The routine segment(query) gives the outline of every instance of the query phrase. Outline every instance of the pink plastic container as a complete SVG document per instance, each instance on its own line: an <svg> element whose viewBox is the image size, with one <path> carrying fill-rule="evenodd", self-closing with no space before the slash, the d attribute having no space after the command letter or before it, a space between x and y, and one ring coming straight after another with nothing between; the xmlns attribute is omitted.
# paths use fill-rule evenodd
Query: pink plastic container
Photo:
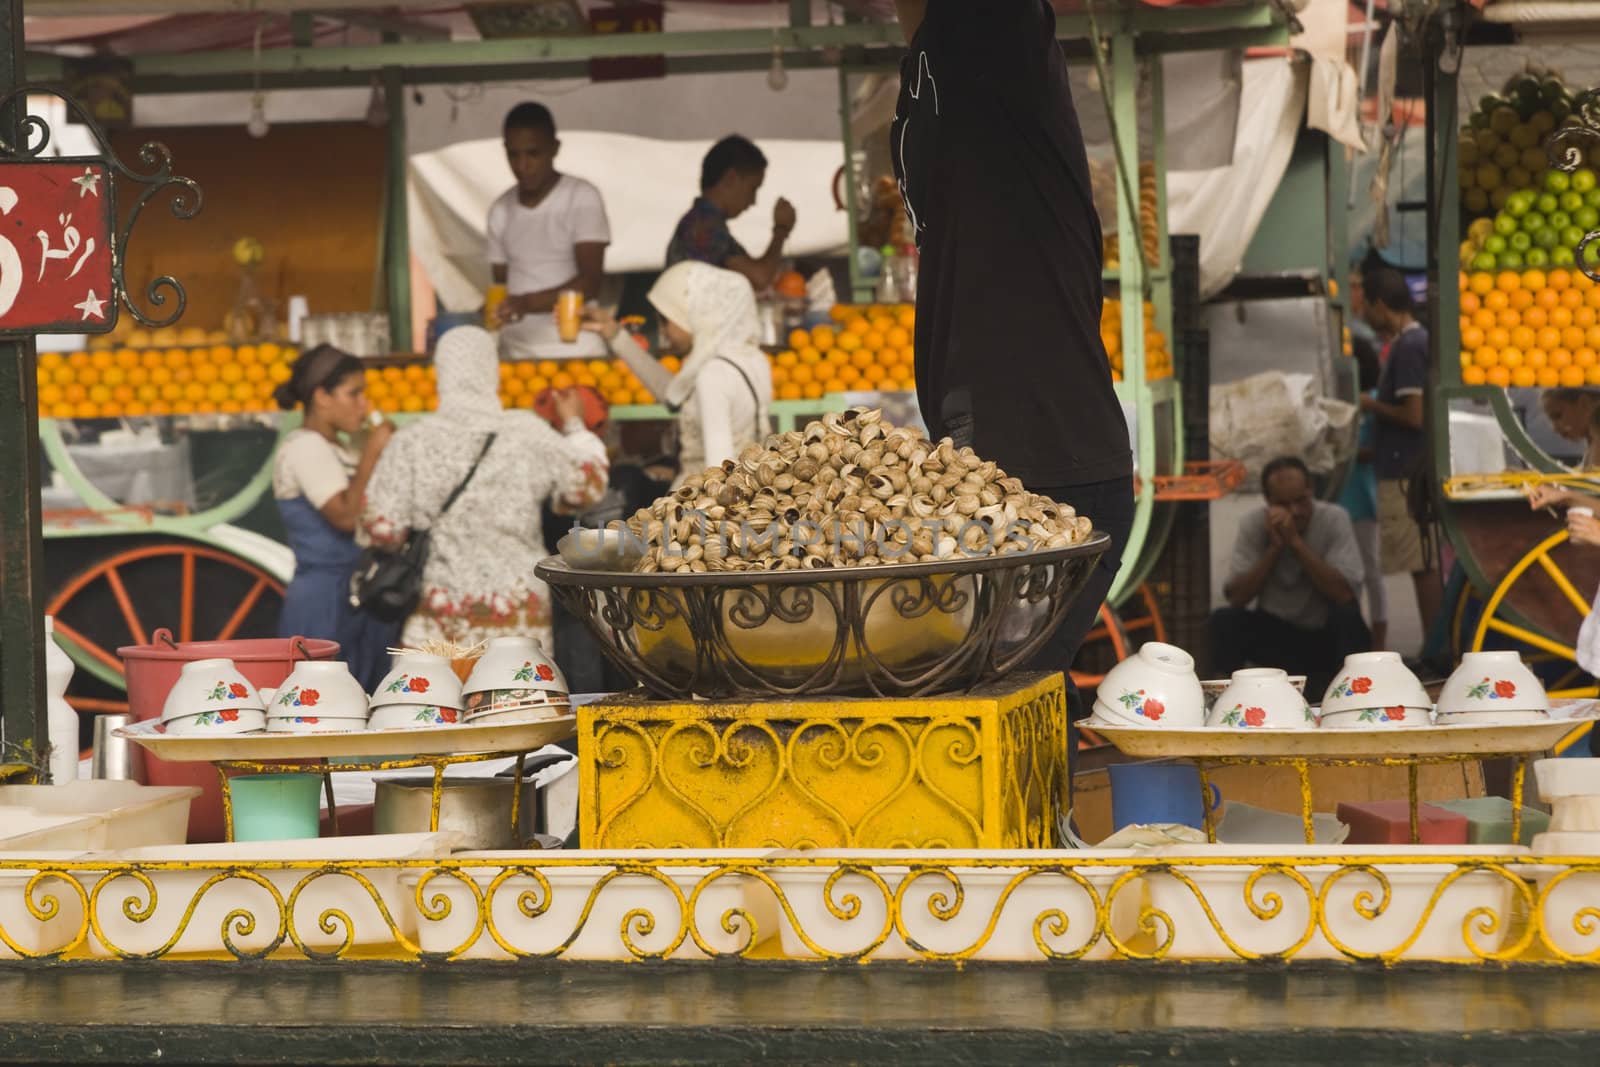
<svg viewBox="0 0 1600 1067"><path fill-rule="evenodd" d="M340 653L337 641L299 637L175 643L169 630L157 629L150 644L125 646L117 650L124 664L130 713L139 721L159 719L167 696L186 662L211 658L227 658L257 688L277 688L300 659L332 660ZM146 755L146 773L149 785L201 787L203 793L191 805L187 840L192 843L223 841L225 836L220 784L216 770L208 763L172 763Z"/></svg>

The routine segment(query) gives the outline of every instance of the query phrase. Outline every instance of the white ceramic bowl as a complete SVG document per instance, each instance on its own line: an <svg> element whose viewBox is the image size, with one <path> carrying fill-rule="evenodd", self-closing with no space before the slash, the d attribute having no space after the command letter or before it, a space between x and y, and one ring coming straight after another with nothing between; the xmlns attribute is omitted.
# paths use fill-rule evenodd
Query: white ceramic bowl
<svg viewBox="0 0 1600 1067"><path fill-rule="evenodd" d="M1430 715L1426 708L1412 708L1400 706L1351 708L1333 713L1323 712L1318 720L1321 729L1375 730L1385 729L1421 728L1430 726Z"/></svg>
<svg viewBox="0 0 1600 1067"><path fill-rule="evenodd" d="M1463 653L1460 664L1447 681L1439 696L1438 709L1441 714L1479 713L1489 714L1528 711L1549 712L1549 700L1542 685L1514 650Z"/></svg>
<svg viewBox="0 0 1600 1067"><path fill-rule="evenodd" d="M1294 686L1286 672L1276 668L1252 668L1235 671L1230 683L1213 704L1207 719L1207 726L1244 729L1263 728L1304 728L1316 726L1316 720L1304 698L1302 691Z"/></svg>
<svg viewBox="0 0 1600 1067"><path fill-rule="evenodd" d="M1140 726L1185 728L1203 726L1205 718L1204 697L1195 671L1193 658L1181 648L1158 642L1147 642L1138 652L1115 665L1098 686L1095 708L1103 716Z"/></svg>
<svg viewBox="0 0 1600 1067"><path fill-rule="evenodd" d="M1392 652L1366 652L1349 655L1324 694L1320 710L1325 726L1328 715L1350 711L1398 707L1429 712L1433 705L1420 681L1404 664L1399 654Z"/></svg>
<svg viewBox="0 0 1600 1067"><path fill-rule="evenodd" d="M396 705L428 705L459 710L462 705L462 685L447 659L442 656L414 653L396 657L393 668L373 693L369 703L374 708Z"/></svg>
<svg viewBox="0 0 1600 1067"><path fill-rule="evenodd" d="M542 708L555 705L565 708L570 704L569 694L563 691L518 688L493 690L468 693L464 699L464 719L468 721L485 715Z"/></svg>
<svg viewBox="0 0 1600 1067"><path fill-rule="evenodd" d="M1551 801L1552 812L1549 827L1550 832L1600 832L1600 795L1558 797Z"/></svg>
<svg viewBox="0 0 1600 1067"><path fill-rule="evenodd" d="M298 718L328 718L365 719L368 713L368 700L365 692L343 661L304 661L297 664L278 688L274 700L268 708L269 717Z"/></svg>
<svg viewBox="0 0 1600 1067"><path fill-rule="evenodd" d="M565 717L571 714L569 704L552 702L540 706L516 708L508 710L486 712L467 716L465 721L470 725L509 724L525 722L541 722Z"/></svg>
<svg viewBox="0 0 1600 1067"><path fill-rule="evenodd" d="M1233 678L1224 679L1202 679L1200 683L1207 712L1213 708L1217 699L1232 683ZM1308 677L1304 675L1287 675L1288 680L1300 693L1304 693Z"/></svg>
<svg viewBox="0 0 1600 1067"><path fill-rule="evenodd" d="M1541 799L1549 803L1558 798L1573 796L1600 796L1600 758L1563 757L1538 760L1533 765Z"/></svg>
<svg viewBox="0 0 1600 1067"><path fill-rule="evenodd" d="M162 726L165 733L177 736L212 735L235 735L261 732L265 729L266 719L264 711L257 708L225 708L165 721Z"/></svg>
<svg viewBox="0 0 1600 1067"><path fill-rule="evenodd" d="M367 725L368 730L408 730L460 725L464 720L459 708L409 704L391 704L372 708Z"/></svg>
<svg viewBox="0 0 1600 1067"><path fill-rule="evenodd" d="M496 690L538 690L568 693L567 683L552 659L545 654L538 641L530 637L512 636L492 639L475 665L463 688L464 695Z"/></svg>
<svg viewBox="0 0 1600 1067"><path fill-rule="evenodd" d="M178 679L169 692L164 703L161 717L163 722L198 716L205 712L250 709L261 711L265 706L258 692L236 668L231 660L223 658L190 661L183 666Z"/></svg>
<svg viewBox="0 0 1600 1067"><path fill-rule="evenodd" d="M294 716L285 717L269 717L266 721L266 731L270 734L278 734L335 733L364 731L368 720L364 717Z"/></svg>

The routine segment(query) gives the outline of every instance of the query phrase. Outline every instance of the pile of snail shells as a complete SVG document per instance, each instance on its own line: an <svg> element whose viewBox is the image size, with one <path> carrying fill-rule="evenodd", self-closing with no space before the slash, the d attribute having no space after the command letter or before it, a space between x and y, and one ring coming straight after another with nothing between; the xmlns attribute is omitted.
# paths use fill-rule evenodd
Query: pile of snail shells
<svg viewBox="0 0 1600 1067"><path fill-rule="evenodd" d="M1089 538L1093 523L1069 507L1024 489L1020 481L946 438L936 445L914 431L886 424L879 410L851 409L746 448L738 458L688 477L676 491L610 527L624 530L647 546L637 572L708 572L860 567L950 560L1071 546Z"/></svg>

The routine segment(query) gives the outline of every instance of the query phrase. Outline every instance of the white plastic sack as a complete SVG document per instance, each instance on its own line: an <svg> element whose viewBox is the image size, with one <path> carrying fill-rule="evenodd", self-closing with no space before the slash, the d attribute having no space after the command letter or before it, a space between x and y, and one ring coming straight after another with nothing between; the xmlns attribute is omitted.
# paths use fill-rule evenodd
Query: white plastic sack
<svg viewBox="0 0 1600 1067"><path fill-rule="evenodd" d="M1210 440L1212 455L1240 460L1248 470L1247 484L1257 484L1261 469L1274 458L1287 455L1300 457L1314 473L1329 473L1353 448L1358 409L1354 405L1318 394L1311 375L1269 371L1225 384L1210 387Z"/></svg>

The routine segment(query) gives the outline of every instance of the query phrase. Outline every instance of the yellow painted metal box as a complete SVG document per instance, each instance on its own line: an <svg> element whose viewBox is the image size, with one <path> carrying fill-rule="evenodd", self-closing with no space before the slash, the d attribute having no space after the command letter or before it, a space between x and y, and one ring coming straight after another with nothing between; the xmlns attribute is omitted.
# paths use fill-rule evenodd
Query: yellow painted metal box
<svg viewBox="0 0 1600 1067"><path fill-rule="evenodd" d="M967 694L920 698L838 698L694 703L621 698L579 709L580 837L583 848L1046 848L1055 845L1056 817L1067 779L1067 707L1061 674L1017 674Z"/></svg>

